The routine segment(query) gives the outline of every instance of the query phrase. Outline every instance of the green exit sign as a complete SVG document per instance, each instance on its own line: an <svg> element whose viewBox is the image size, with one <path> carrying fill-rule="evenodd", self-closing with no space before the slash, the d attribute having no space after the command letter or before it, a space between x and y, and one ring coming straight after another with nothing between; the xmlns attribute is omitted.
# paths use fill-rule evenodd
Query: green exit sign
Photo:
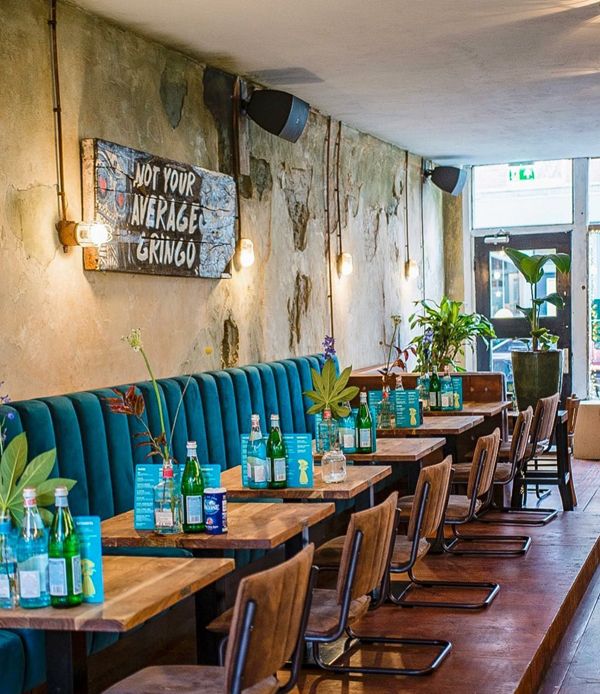
<svg viewBox="0 0 600 694"><path fill-rule="evenodd" d="M535 179L535 169L533 164L518 164L509 166L509 182L524 181L531 181Z"/></svg>

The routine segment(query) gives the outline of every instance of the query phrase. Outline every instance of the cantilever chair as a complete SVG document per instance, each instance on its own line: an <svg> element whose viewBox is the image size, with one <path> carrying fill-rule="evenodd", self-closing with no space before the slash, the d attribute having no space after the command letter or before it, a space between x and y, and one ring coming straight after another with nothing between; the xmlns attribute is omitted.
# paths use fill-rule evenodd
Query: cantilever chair
<svg viewBox="0 0 600 694"><path fill-rule="evenodd" d="M500 432L497 428L493 433L478 439L468 477L466 496L450 494L444 522L452 528L453 537L448 543L444 538L443 547L448 553L475 556L520 556L527 552L531 543L531 537L520 535L476 535L459 533L457 527L478 519L476 515L490 503L500 441ZM464 548L464 543L494 544L494 548L470 549ZM503 549L496 545L520 543L518 548Z"/></svg>
<svg viewBox="0 0 600 694"><path fill-rule="evenodd" d="M240 583L232 615L231 628L224 667L210 667L187 665L156 666L143 669L109 688L105 694L156 694L160 692L202 692L206 694L271 694L288 692L295 687L299 670L303 647L303 635L309 614L311 592L315 571L312 567L314 548L311 544L289 560L268 570L246 577ZM282 686L277 677L277 672L291 657L292 669L289 680Z"/></svg>
<svg viewBox="0 0 600 694"><path fill-rule="evenodd" d="M427 554L431 546L428 540L434 538L443 526L452 475L452 459L450 456L440 463L423 468L420 472L414 496L404 497L399 501L404 513L409 513L407 536L398 535L395 540L390 572L407 574L410 582L397 596L390 590L388 597L395 604L405 607L419 607L419 606L462 609L480 609L490 605L500 590L499 584L491 582L471 582L448 580L425 580L417 578L413 572L416 562ZM478 602L468 602L440 600L407 599L408 593L416 588L447 588L486 589L487 593L484 599Z"/></svg>

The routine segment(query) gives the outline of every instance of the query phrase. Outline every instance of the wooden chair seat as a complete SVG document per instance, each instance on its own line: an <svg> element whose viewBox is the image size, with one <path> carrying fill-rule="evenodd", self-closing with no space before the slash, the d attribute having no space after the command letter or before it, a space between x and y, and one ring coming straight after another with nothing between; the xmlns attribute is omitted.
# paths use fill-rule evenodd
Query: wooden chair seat
<svg viewBox="0 0 600 694"><path fill-rule="evenodd" d="M315 554L315 563L319 568L324 567L335 567L339 565L345 537L341 536L333 539L327 542L319 548ZM404 535L397 535L395 540L391 564L394 565L405 565L410 559L413 541ZM430 546L425 538L421 538L418 545L417 554L417 559L423 557L428 551Z"/></svg>
<svg viewBox="0 0 600 694"><path fill-rule="evenodd" d="M413 541L404 535L397 535L395 540L391 563L393 567L400 566L406 566L410 560L412 552ZM418 543L417 550L417 560L421 558L427 554L430 548L430 545L426 538L421 538Z"/></svg>
<svg viewBox="0 0 600 694"><path fill-rule="evenodd" d="M446 521L458 521L469 518L470 513L470 506L471 502L469 498L463 495L455 495L451 494L448 499L448 503L446 513ZM482 504L481 500L477 500L475 507L475 511L479 510Z"/></svg>
<svg viewBox="0 0 600 694"><path fill-rule="evenodd" d="M224 694L226 690L226 671L224 667L220 667L181 665L170 665L166 666L154 666L143 669L109 688L104 694L163 694L175 692L182 693ZM271 676L252 686L243 690L243 694L274 694L279 688L280 684L275 676Z"/></svg>
<svg viewBox="0 0 600 694"><path fill-rule="evenodd" d="M454 474L453 479L453 483L466 483L468 480L472 464L470 463L461 463L453 465ZM494 481L500 483L505 482L509 479L512 472L512 465L507 462L499 462L496 467L494 477Z"/></svg>
<svg viewBox="0 0 600 694"><path fill-rule="evenodd" d="M310 614L306 633L306 637L316 637L327 636L336 632L340 622L340 606L338 602L336 589L317 589L313 590L313 595ZM348 624L350 626L361 618L368 610L371 601L370 596L364 595L351 601L349 609Z"/></svg>

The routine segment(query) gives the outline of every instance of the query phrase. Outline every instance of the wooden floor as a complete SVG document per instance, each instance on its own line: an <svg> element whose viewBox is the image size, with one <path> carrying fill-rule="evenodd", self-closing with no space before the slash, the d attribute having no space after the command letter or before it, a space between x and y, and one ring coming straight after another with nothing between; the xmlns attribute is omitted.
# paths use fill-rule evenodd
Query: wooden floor
<svg viewBox="0 0 600 694"><path fill-rule="evenodd" d="M600 559L600 463L576 462L575 481L579 505L575 512L562 514L553 522L544 528L479 525L472 530L505 534L524 532L533 535L533 545L525 557L502 559L437 556L425 558L420 573L425 577L495 580L501 584L500 593L490 608L476 612L422 608L405 609L388 605L367 616L360 630L366 635L381 633L391 636L445 638L453 642L453 651L438 671L431 676L420 678L372 676L347 676L325 675L315 670L304 671L299 682L299 691L314 694L356 694L364 692L405 692L503 694L541 691L545 694L600 692L600 659L597 654L600 631L600 577L593 576ZM384 651L379 647L375 650L363 650L352 658L352 664L374 665L423 665L423 658L414 653ZM555 496L544 501L544 506L556 506L559 500ZM585 594L578 612L577 607Z"/></svg>

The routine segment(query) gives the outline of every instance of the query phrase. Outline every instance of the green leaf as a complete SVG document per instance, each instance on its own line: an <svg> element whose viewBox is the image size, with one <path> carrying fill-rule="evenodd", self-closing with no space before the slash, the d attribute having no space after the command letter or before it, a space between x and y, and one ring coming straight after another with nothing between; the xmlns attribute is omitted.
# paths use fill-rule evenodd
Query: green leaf
<svg viewBox="0 0 600 694"><path fill-rule="evenodd" d="M69 491L73 488L77 482L74 480L66 478L51 478L43 482L37 486L37 500L38 506L47 506L54 503L54 493L56 488L60 486L65 486Z"/></svg>
<svg viewBox="0 0 600 694"><path fill-rule="evenodd" d="M564 253L551 254L553 255L548 256L549 258L554 264L559 272L565 274L569 272L571 268L571 259L569 255Z"/></svg>
<svg viewBox="0 0 600 694"><path fill-rule="evenodd" d="M42 520L47 527L51 526L53 519L53 514L48 509L44 508L38 508L39 512L42 519Z"/></svg>
<svg viewBox="0 0 600 694"><path fill-rule="evenodd" d="M322 399L317 392L313 390L308 390L310 391L304 391L303 394L304 395L315 402L320 402L323 400Z"/></svg>
<svg viewBox="0 0 600 694"><path fill-rule="evenodd" d="M335 417L340 418L347 417L350 412L350 408L346 406L338 404L334 404L332 407L332 412Z"/></svg>
<svg viewBox="0 0 600 694"><path fill-rule="evenodd" d="M39 455L35 458L27 465L16 486L9 500L9 504L15 498L20 499L23 489L28 486L37 487L48 478L51 473L54 466L56 455L55 448Z"/></svg>
<svg viewBox="0 0 600 694"><path fill-rule="evenodd" d="M6 501L10 498L17 480L24 470L27 460L28 446L25 432L22 432L13 438L7 446L0 462L0 499Z"/></svg>
<svg viewBox="0 0 600 694"><path fill-rule="evenodd" d="M323 380L321 374L311 367L312 380L314 389L318 394L321 399L325 399L325 390Z"/></svg>
<svg viewBox="0 0 600 694"><path fill-rule="evenodd" d="M537 300L537 301L542 303L546 302L551 304L558 308L564 308L565 303L562 296L555 292Z"/></svg>
<svg viewBox="0 0 600 694"><path fill-rule="evenodd" d="M529 284L536 284L539 280L538 276L539 272L539 258L542 256L531 256L513 248L505 248L504 250L517 269L523 276Z"/></svg>
<svg viewBox="0 0 600 694"><path fill-rule="evenodd" d="M359 392L359 388L356 386L349 386L340 392L338 398L338 402L342 402L351 401L357 396Z"/></svg>
<svg viewBox="0 0 600 694"><path fill-rule="evenodd" d="M324 410L324 404L320 403L318 403L313 405L307 410L307 414L312 415L316 414Z"/></svg>

